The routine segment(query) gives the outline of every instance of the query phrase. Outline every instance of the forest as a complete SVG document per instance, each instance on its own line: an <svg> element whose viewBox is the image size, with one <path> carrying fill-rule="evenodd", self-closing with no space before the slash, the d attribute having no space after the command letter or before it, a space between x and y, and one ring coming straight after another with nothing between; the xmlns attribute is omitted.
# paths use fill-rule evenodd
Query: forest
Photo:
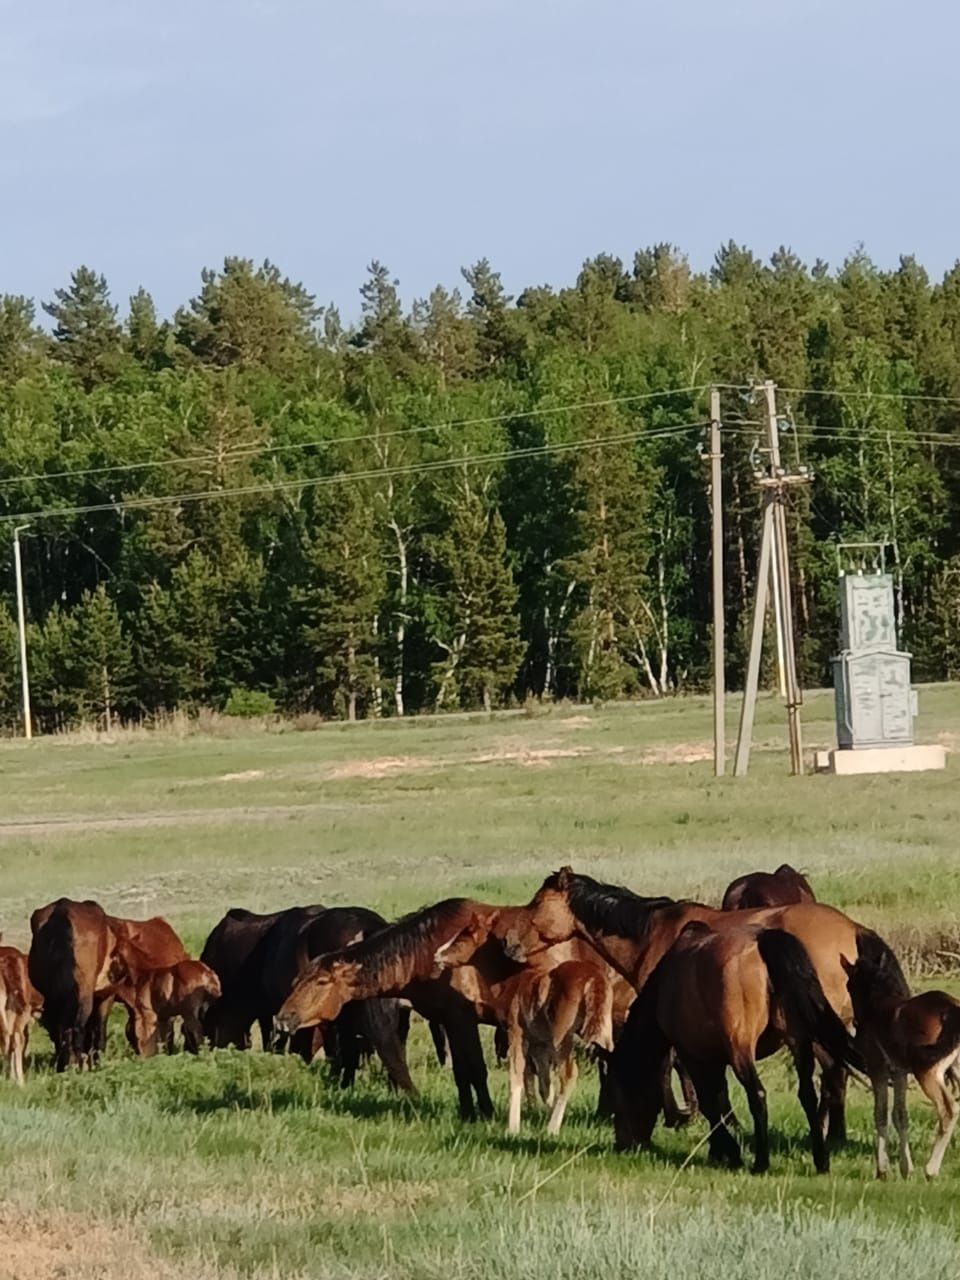
<svg viewBox="0 0 960 1280"><path fill-rule="evenodd" d="M486 259L464 269L458 289L440 286L408 307L387 267L371 263L353 325L273 265L233 257L202 273L197 295L164 319L144 288L118 306L103 275L81 266L50 300L0 296L0 729L13 730L20 710L12 531L21 526L33 711L38 730L145 720L178 709L359 718L510 705L531 699L657 697L707 686L710 660L710 501L706 453L709 385L722 387L728 681L741 681L759 531L762 406L757 380L776 379L784 460L811 468L813 483L792 490L787 517L795 569L794 606L804 684L825 685L837 643L837 541L882 541L895 581L901 646L914 653L914 679L957 678L960 664L960 263L935 282L912 256L885 271L859 249L836 269L780 249L768 262L730 241L702 273L668 243L639 250L629 264L606 253L584 263L572 287L530 286L512 298Z"/></svg>

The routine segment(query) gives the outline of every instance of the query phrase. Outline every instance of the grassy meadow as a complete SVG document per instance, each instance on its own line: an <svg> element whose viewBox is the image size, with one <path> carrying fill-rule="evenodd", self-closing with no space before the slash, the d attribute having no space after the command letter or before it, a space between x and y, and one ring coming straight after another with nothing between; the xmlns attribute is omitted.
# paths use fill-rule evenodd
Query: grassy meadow
<svg viewBox="0 0 960 1280"><path fill-rule="evenodd" d="M615 1157L607 1129L593 1122L594 1079L586 1072L559 1140L547 1139L541 1114L526 1115L523 1137L508 1140L501 1120L465 1128L456 1118L452 1076L432 1063L422 1027L411 1038L412 1070L424 1093L416 1105L393 1096L370 1068L350 1093L330 1086L323 1065L236 1051L140 1062L128 1057L117 1022L107 1064L89 1077L57 1077L47 1069L44 1037L35 1034L33 1068L24 1091L0 1081L0 1278L121 1278L328 1277L332 1280L486 1280L495 1277L744 1276L841 1274L939 1277L953 1274L960 1230L960 1146L949 1152L939 1183L872 1180L870 1104L862 1088L851 1089L851 1142L826 1178L813 1175L787 1065L777 1058L762 1066L771 1101L773 1171L766 1179L713 1171L705 1163L703 1122L680 1134L660 1133L655 1154ZM324 727L311 732L215 721L205 728L0 743L0 924L6 940L25 944L30 909L61 894L94 897L118 915L165 914L195 950L228 905L265 909L306 902L363 903L390 915L454 893L519 902L562 862L645 891L715 899L732 876L787 859L808 872L820 896L883 931L904 953L920 984L952 986L960 968L960 865L955 773L865 778L788 777L782 707L773 698L761 702L750 778L714 780L709 703L691 699L637 705ZM960 687L922 688L920 738L960 743ZM832 697L810 696L804 716L807 749L832 741ZM914 1151L925 1158L932 1136L932 1112L912 1093ZM491 1067L495 1097L503 1110L506 1073Z"/></svg>

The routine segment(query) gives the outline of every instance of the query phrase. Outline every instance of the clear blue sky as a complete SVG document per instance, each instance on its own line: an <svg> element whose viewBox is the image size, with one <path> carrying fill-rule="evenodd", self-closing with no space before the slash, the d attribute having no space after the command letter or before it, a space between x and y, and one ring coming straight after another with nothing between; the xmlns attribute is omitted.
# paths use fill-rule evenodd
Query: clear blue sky
<svg viewBox="0 0 960 1280"><path fill-rule="evenodd" d="M438 282L457 283L460 266L487 255L513 292L528 283L569 283L584 257L606 250L630 259L635 248L663 239L678 243L701 268L730 236L766 255L784 241L809 261L820 255L837 264L860 240L881 264L912 251L936 274L960 256L957 73L960 10L952 0L466 0L0 0L0 290L47 298L81 261L105 272L120 302L142 281L165 313L196 290L200 269L232 253L272 260L352 318L366 263L376 255L398 276L407 302Z"/></svg>

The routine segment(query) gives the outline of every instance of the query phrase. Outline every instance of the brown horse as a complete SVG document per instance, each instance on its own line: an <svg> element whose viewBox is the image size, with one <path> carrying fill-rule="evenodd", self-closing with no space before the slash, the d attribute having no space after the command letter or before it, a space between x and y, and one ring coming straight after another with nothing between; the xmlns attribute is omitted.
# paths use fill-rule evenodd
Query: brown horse
<svg viewBox="0 0 960 1280"><path fill-rule="evenodd" d="M855 958L861 927L842 913L823 904L807 903L749 911L726 912L703 904L660 897L643 898L622 887L599 883L566 867L546 878L527 909L517 914L504 942L510 956L521 961L545 946L574 937L583 937L641 992L649 976L689 922L702 922L717 932L753 925L784 930L799 940L808 953L830 1005L848 1026L852 1023L853 1012L840 957ZM829 1137L836 1142L845 1138L844 1107L845 1070L837 1064L823 1070L822 1118L829 1121Z"/></svg>
<svg viewBox="0 0 960 1280"><path fill-rule="evenodd" d="M822 1172L830 1167L813 1079L815 1047L837 1064L858 1066L858 1057L848 1031L827 1000L811 960L800 941L781 929L745 928L714 932L704 922L690 922L653 972L634 1005L612 1061L617 1145L620 1149L648 1145L661 1104L663 1063L673 1047L691 1075L703 1113L711 1126L709 1138L711 1159L737 1168L741 1162L738 1145L726 1127L730 1112L725 1073L730 1066L745 1090L754 1124L754 1172L765 1172L769 1164L766 1098L755 1064L785 1044L791 1048L797 1070L799 1098L808 1121L815 1167Z"/></svg>
<svg viewBox="0 0 960 1280"><path fill-rule="evenodd" d="M930 991L912 997L901 967L889 947L875 935L863 936L856 964L844 962L857 1023L857 1043L863 1054L873 1090L876 1142L875 1153L877 1177L882 1178L888 1174L887 1136L890 1112L889 1087L893 1083L893 1118L899 1140L899 1170L904 1177L912 1172L906 1100L908 1076L912 1074L938 1113L937 1136L925 1170L928 1177L937 1177L958 1117L958 1105L947 1084L960 1058L960 1003L943 991Z"/></svg>
<svg viewBox="0 0 960 1280"><path fill-rule="evenodd" d="M730 883L723 896L721 909L727 911L773 907L816 901L814 893L805 876L784 862L773 873L755 872L739 877Z"/></svg>
<svg viewBox="0 0 960 1280"><path fill-rule="evenodd" d="M101 907L93 901L77 902L62 898L34 912L31 918L32 941L28 959L29 978L44 1001L42 1021L54 1044L57 1070L62 1071L71 1066L93 1065L100 1049L100 1024L95 1011L96 997L110 985L110 967L114 952L115 938L109 919Z"/></svg>
<svg viewBox="0 0 960 1280"><path fill-rule="evenodd" d="M140 1054L141 1037L136 1024L139 991L147 992L150 974L165 971L190 958L180 938L170 924L160 916L139 920L108 916L108 922L115 940L109 970L111 985L97 996L95 1003L91 1034L95 1037L100 1051L104 1048L107 1020L116 998L128 1009L127 1041Z"/></svg>
<svg viewBox="0 0 960 1280"><path fill-rule="evenodd" d="M538 956L538 964L500 982L487 983L478 969L473 970L480 978L479 1000L507 1033L510 1082L508 1133L515 1134L520 1130L522 1096L533 1075L538 1079L544 1101L553 1093L551 1075L556 1072L560 1085L548 1124L548 1134L558 1134L578 1073L574 1050L574 1037L609 1054L613 1049L613 1021L614 986L608 966L598 959L594 962L561 958L571 944L560 944ZM471 966L491 933L489 920L476 916L436 952L435 961L441 970Z"/></svg>
<svg viewBox="0 0 960 1280"><path fill-rule="evenodd" d="M30 1024L42 1006L42 998L29 979L27 955L13 947L0 945L0 1055L6 1059L11 1077L16 1084L24 1083L24 1060Z"/></svg>
<svg viewBox="0 0 960 1280"><path fill-rule="evenodd" d="M462 1117L473 1120L477 1112L488 1118L493 1112L477 1025L477 1011L469 973L463 970L437 977L434 956L440 946L478 914L486 918L504 909L463 898L449 899L405 916L382 930L350 946L320 957L306 966L277 1015L277 1027L287 1034L300 1028L334 1021L348 1002L382 996L403 996L426 1020L442 1024L447 1035ZM500 951L500 963L509 969L510 964ZM513 964L511 972L518 972L521 966Z"/></svg>
<svg viewBox="0 0 960 1280"><path fill-rule="evenodd" d="M202 1016L208 1004L221 996L220 984L216 974L203 962L183 958L172 965L143 970L117 988L117 995L130 1010L131 1018L128 1034L137 1053L142 1057L153 1056L161 1043L169 1053L173 1048L174 1023L178 1018L182 1021L184 1044L189 1052L198 1053L203 1039Z"/></svg>

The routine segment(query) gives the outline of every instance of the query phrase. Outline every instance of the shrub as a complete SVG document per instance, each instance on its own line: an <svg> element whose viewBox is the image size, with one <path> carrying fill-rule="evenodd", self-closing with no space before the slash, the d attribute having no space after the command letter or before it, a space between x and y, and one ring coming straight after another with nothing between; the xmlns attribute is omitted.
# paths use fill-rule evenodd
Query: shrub
<svg viewBox="0 0 960 1280"><path fill-rule="evenodd" d="M253 718L271 716L277 713L275 699L266 691L236 687L231 690L224 706L224 715L242 718Z"/></svg>

